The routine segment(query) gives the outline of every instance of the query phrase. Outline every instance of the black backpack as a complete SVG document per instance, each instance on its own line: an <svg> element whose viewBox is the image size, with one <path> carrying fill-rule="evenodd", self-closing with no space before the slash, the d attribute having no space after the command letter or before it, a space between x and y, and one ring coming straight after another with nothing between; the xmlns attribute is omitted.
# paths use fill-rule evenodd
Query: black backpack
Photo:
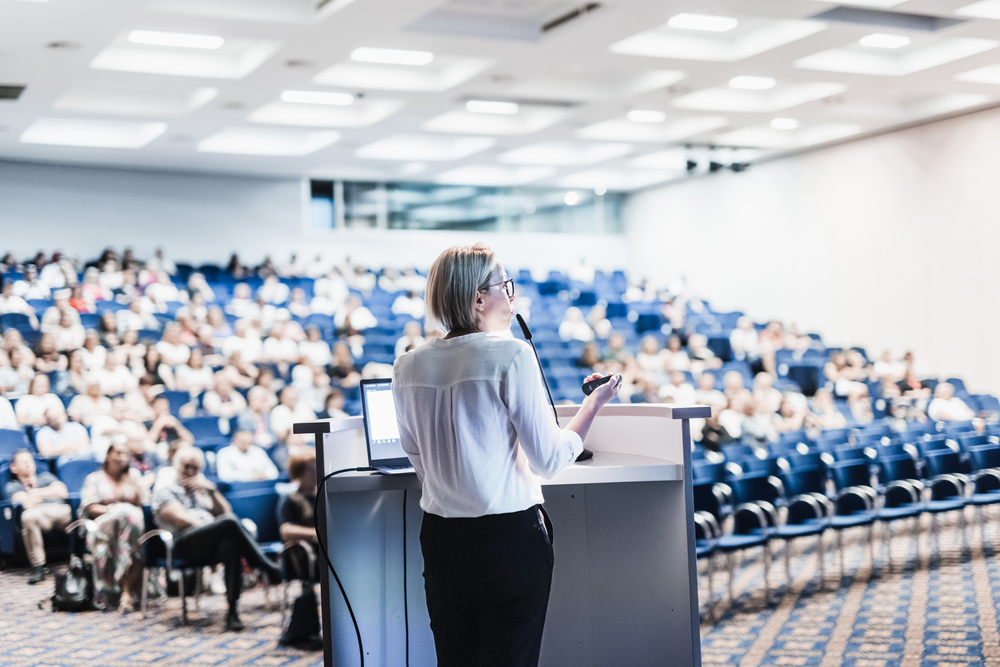
<svg viewBox="0 0 1000 667"><path fill-rule="evenodd" d="M52 605L53 611L61 611L72 612L89 611L95 609L94 602L94 588L92 574L92 566L83 562L77 557L73 557L66 574L57 574L55 578L55 593L52 598Z"/></svg>

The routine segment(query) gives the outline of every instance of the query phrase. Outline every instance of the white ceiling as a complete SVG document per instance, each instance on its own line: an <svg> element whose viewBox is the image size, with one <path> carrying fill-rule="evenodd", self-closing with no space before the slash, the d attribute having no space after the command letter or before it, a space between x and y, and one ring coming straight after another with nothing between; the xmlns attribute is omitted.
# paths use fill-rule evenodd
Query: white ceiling
<svg viewBox="0 0 1000 667"><path fill-rule="evenodd" d="M577 0L0 0L0 85L28 85L19 101L0 101L0 158L64 163L367 180L439 181L452 183L633 189L680 177L689 145L720 145L719 162L742 161L1000 102L1000 0L865 0L847 5L961 20L938 30L876 26L813 18L839 5L815 0L604 0L599 7L542 34L538 27L580 6ZM128 39L135 30L219 36L224 44L215 49L138 45ZM431 52L434 58L426 65L381 65L351 60L351 52L364 46ZM724 33L669 27L668 21L680 13L734 17L739 24ZM352 104L335 106L281 100L285 90L354 93ZM469 100L518 102L516 114L481 114L465 110ZM894 50L862 46L858 41L874 32L906 37L910 43ZM729 81L737 76L773 78L768 89L733 88ZM627 119L631 110L658 111L647 123Z"/></svg>

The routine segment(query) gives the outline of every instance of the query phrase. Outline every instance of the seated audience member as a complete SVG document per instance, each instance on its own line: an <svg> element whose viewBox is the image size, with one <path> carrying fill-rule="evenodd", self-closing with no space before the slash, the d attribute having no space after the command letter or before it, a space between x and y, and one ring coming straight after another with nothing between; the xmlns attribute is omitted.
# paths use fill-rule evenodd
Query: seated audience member
<svg viewBox="0 0 1000 667"><path fill-rule="evenodd" d="M186 363L190 356L190 348L179 340L181 331L180 326L176 323L168 323L164 328L163 338L155 346L165 364L172 367Z"/></svg>
<svg viewBox="0 0 1000 667"><path fill-rule="evenodd" d="M0 388L3 392L4 396L10 399L20 398L28 393L31 381L35 376L35 371L26 361L21 349L17 348L8 354L0 350Z"/></svg>
<svg viewBox="0 0 1000 667"><path fill-rule="evenodd" d="M64 392L68 394L84 394L87 386L90 381L90 373L85 367L83 355L81 349L75 349L67 355L66 384Z"/></svg>
<svg viewBox="0 0 1000 667"><path fill-rule="evenodd" d="M777 420L779 419L775 412L771 411L763 400L758 400L751 395L745 407L745 417L741 425L742 434L741 441L762 444L769 442L776 442L778 438Z"/></svg>
<svg viewBox="0 0 1000 667"><path fill-rule="evenodd" d="M242 394L235 390L226 372L220 371L215 374L215 385L214 389L207 391L203 399L204 410L209 414L217 417L232 418L247 408L247 404Z"/></svg>
<svg viewBox="0 0 1000 667"><path fill-rule="evenodd" d="M707 345L707 337L701 334L694 333L689 337L687 353L691 363L691 370L695 373L700 373L706 369L714 369L721 368L722 362Z"/></svg>
<svg viewBox="0 0 1000 667"><path fill-rule="evenodd" d="M873 371L880 379L894 383L902 379L905 375L906 368L904 363L895 360L892 355L891 350L885 349L880 357L873 365Z"/></svg>
<svg viewBox="0 0 1000 667"><path fill-rule="evenodd" d="M301 364L292 371L293 385L298 392L298 402L317 413L323 410L326 403L326 396L335 388L331 387L331 378L323 367L317 366L309 367Z"/></svg>
<svg viewBox="0 0 1000 667"><path fill-rule="evenodd" d="M161 271L155 274L155 281L150 283L146 288L145 295L154 305L157 312L167 312L168 306L168 302L178 302L182 300L178 289L172 282L167 274Z"/></svg>
<svg viewBox="0 0 1000 667"><path fill-rule="evenodd" d="M608 339L607 346L601 358L601 365L599 369L594 369L604 373L619 373L623 370L626 363L633 359L631 352L626 348L624 335L617 333L612 333Z"/></svg>
<svg viewBox="0 0 1000 667"><path fill-rule="evenodd" d="M48 458L57 458L57 466L73 460L95 460L94 454L87 429L81 424L68 421L65 410L53 407L45 410L45 425L37 431L35 436L36 446L40 456Z"/></svg>
<svg viewBox="0 0 1000 667"><path fill-rule="evenodd" d="M931 382L927 380L921 380L912 365L907 367L903 379L896 383L902 396L906 398L919 399L927 399L931 397Z"/></svg>
<svg viewBox="0 0 1000 667"><path fill-rule="evenodd" d="M782 400L782 393L773 387L774 378L771 374L764 372L760 372L754 377L753 388L754 399L763 404L761 405L771 412L777 412L780 407Z"/></svg>
<svg viewBox="0 0 1000 667"><path fill-rule="evenodd" d="M279 404L270 410L270 425L278 441L287 443L292 436L293 424L312 421L316 420L316 413L298 401L298 392L294 386L286 386L281 391Z"/></svg>
<svg viewBox="0 0 1000 667"><path fill-rule="evenodd" d="M317 365L325 367L331 363L332 359L332 352L329 344L321 338L320 328L315 325L309 325L306 330L307 339L298 344L298 362L312 366Z"/></svg>
<svg viewBox="0 0 1000 667"><path fill-rule="evenodd" d="M777 431L780 433L802 430L805 426L805 420L808 409L806 404L794 399L791 394L785 394L782 398L778 412L778 420L776 424Z"/></svg>
<svg viewBox="0 0 1000 667"><path fill-rule="evenodd" d="M261 357L262 361L269 362L287 367L288 364L297 362L299 357L297 343L287 335L285 322L278 319L271 328L270 336L264 342Z"/></svg>
<svg viewBox="0 0 1000 667"><path fill-rule="evenodd" d="M221 345L224 339L215 337L212 327L207 324L198 327L196 339L192 345L192 353L197 350L202 357L205 364L212 366L225 366L225 359L221 354Z"/></svg>
<svg viewBox="0 0 1000 667"><path fill-rule="evenodd" d="M678 404L693 404L695 401L695 390L693 386L686 381L686 377L684 373L680 371L676 371L670 374L670 382L661 386L658 392L659 396L664 403Z"/></svg>
<svg viewBox="0 0 1000 667"><path fill-rule="evenodd" d="M274 444L277 440L270 421L271 402L273 395L264 388L256 385L250 389L247 396L247 408L238 415L236 428L251 433L253 443L263 448L267 448Z"/></svg>
<svg viewBox="0 0 1000 667"><path fill-rule="evenodd" d="M728 406L719 413L718 421L734 441L740 441L743 435L742 424L748 413L748 407L752 415L753 405L751 392L745 388L735 389L729 399Z"/></svg>
<svg viewBox="0 0 1000 667"><path fill-rule="evenodd" d="M391 312L396 315L407 315L417 320L423 319L425 312L425 304L423 299L417 294L411 291L407 291L396 297L391 306Z"/></svg>
<svg viewBox="0 0 1000 667"><path fill-rule="evenodd" d="M15 413L20 424L41 428L46 422L46 412L51 409L65 413L65 408L63 402L56 394L50 393L49 379L47 375L39 373L32 378L27 394L19 398L15 407Z"/></svg>
<svg viewBox="0 0 1000 667"><path fill-rule="evenodd" d="M573 340L585 342L593 341L596 337L594 331L584 318L582 311L579 308L571 306L565 311L563 319L558 328L558 333L560 338L565 341Z"/></svg>
<svg viewBox="0 0 1000 667"><path fill-rule="evenodd" d="M271 368L265 367L260 369L259 373L255 381L254 386L262 388L266 390L267 402L267 410L271 409L278 404L277 397L278 393L284 385L284 381L276 377L274 372Z"/></svg>
<svg viewBox="0 0 1000 667"><path fill-rule="evenodd" d="M83 392L73 397L69 404L67 411L69 418L90 428L98 416L110 414L112 406L112 400L101 393L99 381L94 378L89 378Z"/></svg>
<svg viewBox="0 0 1000 667"><path fill-rule="evenodd" d="M140 483L138 470L134 474L130 465L132 454L126 444L112 444L107 452L101 469L87 476L81 492L80 515L95 522L96 527L87 534L88 547L94 559L94 601L97 606L106 611L122 607L126 609L139 609L142 560L139 539L145 529L142 506L146 490Z"/></svg>
<svg viewBox="0 0 1000 667"><path fill-rule="evenodd" d="M729 337L734 359L745 361L752 366L760 361L760 351L759 336L753 321L750 317L744 316L738 319L736 328L731 332Z"/></svg>
<svg viewBox="0 0 1000 667"><path fill-rule="evenodd" d="M710 405L714 405L722 403L724 406L727 400L723 392L715 389L715 376L710 373L704 373L698 377L698 385L694 400L697 404Z"/></svg>
<svg viewBox="0 0 1000 667"><path fill-rule="evenodd" d="M84 274L84 283L82 286L82 294L84 299L91 304L104 300L110 300L114 297L110 290L100 284L100 271L95 267L88 267Z"/></svg>
<svg viewBox="0 0 1000 667"><path fill-rule="evenodd" d="M719 421L719 417L722 411L726 408L727 402L724 397L720 398L715 397L708 404L712 410L712 415L704 420L699 441L702 446L712 451L720 451L723 446L736 441Z"/></svg>
<svg viewBox="0 0 1000 667"><path fill-rule="evenodd" d="M317 491L317 476L315 450L307 447L297 447L291 454L289 460L289 472L290 480L297 488L291 493L280 498L277 508L277 513L281 542L303 542L313 545L318 541L313 510ZM310 573L308 556L300 549L289 550L286 556L290 579L304 579L313 580L316 575L315 567Z"/></svg>
<svg viewBox="0 0 1000 667"><path fill-rule="evenodd" d="M153 411L155 416L152 424L147 431L154 445L163 445L163 449L175 449L181 446L193 445L194 437L170 411L170 402L166 397L161 395L154 398L152 404Z"/></svg>
<svg viewBox="0 0 1000 667"><path fill-rule="evenodd" d="M193 398L204 392L214 387L214 374L211 368L205 365L201 349L195 348L192 352L187 364L179 366L174 370L174 379L177 390L187 391Z"/></svg>
<svg viewBox="0 0 1000 667"><path fill-rule="evenodd" d="M226 312L238 318L243 318L249 315L254 305L251 288L247 283L240 282L234 286L232 299L225 307Z"/></svg>
<svg viewBox="0 0 1000 667"><path fill-rule="evenodd" d="M345 418L349 416L344 410L345 398L342 391L335 387L331 387L326 398L325 409L321 412L317 414L317 419L334 419Z"/></svg>
<svg viewBox="0 0 1000 667"><path fill-rule="evenodd" d="M97 460L103 460L109 447L113 443L125 443L131 439L149 440L146 427L138 421L134 417L129 411L127 402L122 396L110 400L111 406L109 413L97 415L94 419L90 432L92 449Z"/></svg>
<svg viewBox="0 0 1000 667"><path fill-rule="evenodd" d="M57 328L52 332L55 348L61 352L78 349L83 345L87 333L78 320L74 322L71 314L76 312L69 308L60 311L60 317Z"/></svg>
<svg viewBox="0 0 1000 667"><path fill-rule="evenodd" d="M871 423L874 418L867 385L862 385L862 389L851 393L847 400L854 421L859 425Z"/></svg>
<svg viewBox="0 0 1000 667"><path fill-rule="evenodd" d="M121 351L115 350L106 354L104 368L95 370L92 375L99 383L102 394L109 396L126 393L138 386L138 380L133 372L123 364Z"/></svg>
<svg viewBox="0 0 1000 667"><path fill-rule="evenodd" d="M233 436L231 444L219 450L217 454L216 466L219 479L224 482L242 482L277 479L279 473L274 463L263 448L253 443L253 432L242 430L238 427Z"/></svg>
<svg viewBox="0 0 1000 667"><path fill-rule="evenodd" d="M104 312L99 318L97 330L100 336L100 343L112 350L118 344L117 327L117 322L113 311L109 311Z"/></svg>
<svg viewBox="0 0 1000 667"><path fill-rule="evenodd" d="M580 357L575 362L575 366L579 368L593 370L601 363L600 351L596 342L587 342L584 346Z"/></svg>
<svg viewBox="0 0 1000 667"><path fill-rule="evenodd" d="M19 430L21 427L17 420L16 415L10 401L6 398L0 396L0 429L11 430ZM0 390L3 386L3 382L0 380Z"/></svg>
<svg viewBox="0 0 1000 667"><path fill-rule="evenodd" d="M43 333L55 333L64 312L68 314L72 324L80 324L80 319L79 314L70 304L70 299L73 293L68 289L58 289L53 294L54 304L47 308L42 316L40 323L39 328Z"/></svg>
<svg viewBox="0 0 1000 667"><path fill-rule="evenodd" d="M50 299L51 291L48 285L38 280L37 273L37 267L33 264L29 264L25 267L22 279L14 282L13 287L13 293L18 296L22 297L25 301L38 300L46 300Z"/></svg>
<svg viewBox="0 0 1000 667"><path fill-rule="evenodd" d="M377 326L378 322L374 315L367 308L362 305L361 299L356 296L351 296L344 305L334 315L334 323L341 335L349 337L355 336L368 329Z"/></svg>
<svg viewBox="0 0 1000 667"><path fill-rule="evenodd" d="M37 347L34 351L35 355L35 370L39 373L47 373L65 370L67 363L66 357L57 349L54 335L50 334L43 334L40 339Z"/></svg>
<svg viewBox="0 0 1000 667"><path fill-rule="evenodd" d="M604 306L597 304L592 307L586 318L587 322L594 332L597 338L602 339L606 339L611 335L612 329L612 325L606 314L606 310Z"/></svg>
<svg viewBox="0 0 1000 667"><path fill-rule="evenodd" d="M962 399L954 396L954 386L947 382L940 382L934 390L934 398L930 403L927 409L927 414L930 419L936 421L962 421L974 419L975 414Z"/></svg>
<svg viewBox="0 0 1000 667"><path fill-rule="evenodd" d="M35 460L27 450L18 450L13 456L10 466L11 479L4 490L4 497L24 507L21 517L23 541L32 570L28 580L28 584L37 584L45 578L46 557L42 534L52 530L65 531L71 521L71 508L65 501L68 496L66 485L46 470L36 474Z"/></svg>
<svg viewBox="0 0 1000 667"><path fill-rule="evenodd" d="M280 581L280 568L264 555L254 539L232 514L232 508L215 486L203 476L204 456L199 448L189 447L178 450L173 461L174 476L164 476L163 482L156 485L151 503L158 526L172 532L174 537L174 555L178 558L208 563L223 563L225 570L226 595L229 607L225 622L226 631L240 631L244 627L238 616L238 600L241 592L243 573L242 559L246 558L250 567L263 570L272 581Z"/></svg>
<svg viewBox="0 0 1000 667"><path fill-rule="evenodd" d="M4 279L0 296L0 315L10 313L17 313L27 315L32 326L37 326L37 321L34 310L23 297L13 294L13 282Z"/></svg>
<svg viewBox="0 0 1000 667"><path fill-rule="evenodd" d="M286 307L293 316L304 319L312 313L309 303L306 299L305 291L301 288L294 288L291 293L291 299Z"/></svg>
<svg viewBox="0 0 1000 667"><path fill-rule="evenodd" d="M333 361L329 368L329 375L342 386L347 387L357 386L361 379L361 375L357 367L351 354L350 349L346 343L339 342L334 345L333 352Z"/></svg>
<svg viewBox="0 0 1000 667"><path fill-rule="evenodd" d="M783 325L777 321L770 321L764 329L759 333L758 340L761 361L763 370L776 376L775 352L780 349L784 349L786 336Z"/></svg>
<svg viewBox="0 0 1000 667"><path fill-rule="evenodd" d="M94 306L86 300L83 295L83 290L81 285L76 285L71 290L71 295L68 301L69 306L78 314L81 313L94 313Z"/></svg>
<svg viewBox="0 0 1000 667"><path fill-rule="evenodd" d="M251 334L249 322L241 318L234 324L234 334L224 340L222 352L225 357L232 359L233 354L238 351L243 362L250 364L260 360L262 352L262 343L259 337Z"/></svg>
<svg viewBox="0 0 1000 667"><path fill-rule="evenodd" d="M675 335L671 335L667 342L667 346L662 352L662 356L664 360L664 368L668 371L691 371L691 363L688 354L683 350L680 338Z"/></svg>
<svg viewBox="0 0 1000 667"><path fill-rule="evenodd" d="M208 283L203 274L195 272L188 278L187 288L189 295L193 298L196 293L200 294L204 302L213 303L217 300L214 292Z"/></svg>
<svg viewBox="0 0 1000 667"><path fill-rule="evenodd" d="M105 366L107 350L100 342L100 336L97 330L87 330L81 350L84 358L84 364L88 371L92 372Z"/></svg>
<svg viewBox="0 0 1000 667"><path fill-rule="evenodd" d="M10 328L3 332L3 341L2 346L10 355L16 350L22 353L23 357L23 362L33 367L35 362L34 351L24 343L23 337L18 329L14 328Z"/></svg>
<svg viewBox="0 0 1000 667"><path fill-rule="evenodd" d="M806 415L805 420L806 426L822 429L837 429L846 427L846 419L836 406L831 392L825 389L818 389L813 398L812 411Z"/></svg>
<svg viewBox="0 0 1000 667"><path fill-rule="evenodd" d="M151 302L144 310L142 298L138 297L132 299L127 309L119 310L116 315L119 336L130 330L154 329L158 329L158 321L152 316L153 308Z"/></svg>
<svg viewBox="0 0 1000 667"><path fill-rule="evenodd" d="M854 349L847 352L835 352L831 354L830 360L824 367L824 375L832 385L834 396L840 398L848 398L855 393L861 393L865 388L865 382L867 375L864 365L863 357Z"/></svg>
<svg viewBox="0 0 1000 667"><path fill-rule="evenodd" d="M285 304L289 300L291 292L289 287L280 281L276 275L267 275L257 293L257 297L266 303L279 306Z"/></svg>
<svg viewBox="0 0 1000 667"><path fill-rule="evenodd" d="M163 387L164 390L173 390L177 387L171 366L165 360L156 346L150 345L146 350L139 366L132 369L133 373L139 377L146 375L150 376L153 380L153 384ZM120 354L119 350L114 351Z"/></svg>
<svg viewBox="0 0 1000 667"><path fill-rule="evenodd" d="M411 321L404 324L403 335L396 341L394 350L396 358L411 350L418 348L426 342L420 322L416 321Z"/></svg>
<svg viewBox="0 0 1000 667"><path fill-rule="evenodd" d="M656 336L648 335L643 337L640 343L640 349L636 356L636 361L641 369L649 373L657 373L663 370L664 366L664 357Z"/></svg>
<svg viewBox="0 0 1000 667"><path fill-rule="evenodd" d="M212 337L216 340L221 341L233 334L233 328L226 319L221 308L214 306L208 309L208 313L206 321L206 325L210 328Z"/></svg>

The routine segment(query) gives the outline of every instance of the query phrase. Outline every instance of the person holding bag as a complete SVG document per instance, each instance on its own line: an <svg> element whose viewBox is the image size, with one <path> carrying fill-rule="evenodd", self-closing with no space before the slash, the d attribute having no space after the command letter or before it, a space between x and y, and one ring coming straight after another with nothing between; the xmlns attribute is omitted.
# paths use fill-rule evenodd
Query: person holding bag
<svg viewBox="0 0 1000 667"><path fill-rule="evenodd" d="M606 383L585 398L576 416L562 431L554 420L531 347L509 336L514 300L513 283L489 247L479 245L449 248L438 257L429 273L426 292L427 314L449 333L399 357L394 364L393 393L402 445L421 481L423 518L420 537L424 566L425 590L438 663L442 667L482 665L535 666L538 662L554 563L550 528L542 507L544 500L538 477L549 478L575 461L598 410L617 395L621 379Z"/></svg>

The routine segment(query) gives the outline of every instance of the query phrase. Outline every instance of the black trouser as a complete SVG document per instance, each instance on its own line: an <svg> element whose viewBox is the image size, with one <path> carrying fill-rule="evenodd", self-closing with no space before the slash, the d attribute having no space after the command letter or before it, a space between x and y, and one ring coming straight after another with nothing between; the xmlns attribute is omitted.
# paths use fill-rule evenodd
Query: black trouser
<svg viewBox="0 0 1000 667"><path fill-rule="evenodd" d="M256 569L273 569L274 565L260 549L255 540L235 517L225 516L210 524L193 529L175 538L173 553L178 558L191 560L205 565L220 563L224 565L227 598L230 608L234 609L241 592L243 571L241 559L246 558L250 566Z"/></svg>
<svg viewBox="0 0 1000 667"><path fill-rule="evenodd" d="M424 513L420 538L424 563L425 592L439 667L501 666L505 667L536 666L538 661L551 583L553 553L549 533L543 522L540 505L520 512L479 517L446 519L432 514Z"/></svg>

